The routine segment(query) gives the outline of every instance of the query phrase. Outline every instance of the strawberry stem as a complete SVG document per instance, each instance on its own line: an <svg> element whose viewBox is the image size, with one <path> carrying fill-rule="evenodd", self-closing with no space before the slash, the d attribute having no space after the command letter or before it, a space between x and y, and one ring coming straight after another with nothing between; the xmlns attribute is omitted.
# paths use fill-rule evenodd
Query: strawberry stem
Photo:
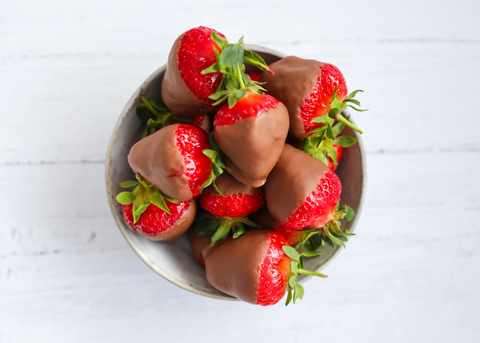
<svg viewBox="0 0 480 343"><path fill-rule="evenodd" d="M324 278L327 278L328 276L324 274L303 269L302 270L301 268L296 271L300 274L305 274L309 275L316 276Z"/></svg>
<svg viewBox="0 0 480 343"><path fill-rule="evenodd" d="M339 114L336 115L336 119L348 126L354 130L362 134L363 134L363 131L357 127L349 121L339 113Z"/></svg>
<svg viewBox="0 0 480 343"><path fill-rule="evenodd" d="M236 76L238 80L240 85L240 89L245 89L245 84L244 84L242 75L239 64L237 64L236 67Z"/></svg>
<svg viewBox="0 0 480 343"><path fill-rule="evenodd" d="M255 66L267 72L272 75L276 75L275 74L267 65L253 59L246 57L244 57L244 62Z"/></svg>

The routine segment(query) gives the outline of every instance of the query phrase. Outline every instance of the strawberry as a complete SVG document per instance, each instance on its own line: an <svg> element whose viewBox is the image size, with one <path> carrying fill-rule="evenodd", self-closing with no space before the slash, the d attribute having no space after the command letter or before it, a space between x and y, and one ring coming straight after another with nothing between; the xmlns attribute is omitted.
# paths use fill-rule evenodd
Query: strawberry
<svg viewBox="0 0 480 343"><path fill-rule="evenodd" d="M319 61L302 59L294 56L289 56L270 65L271 70L275 72L275 77L269 73L263 72L261 81L266 82L264 86L269 94L283 102L289 111L290 119L290 133L295 137L302 139L317 132L313 130L332 125L334 119L341 121L355 130L362 132L339 113L348 106L356 110L350 103L360 105L359 101L352 99L358 91L353 92L347 96L347 88L344 77L337 67Z"/></svg>
<svg viewBox="0 0 480 343"><path fill-rule="evenodd" d="M181 202L170 198L164 194L154 186L150 186L145 180L137 177L138 181L127 181L120 184L123 188L130 188L129 192L122 192L117 196L117 200L121 205L124 222L126 223L129 228L146 238L156 241L170 241L179 238L190 226L194 219L196 211L196 200L190 200Z"/></svg>
<svg viewBox="0 0 480 343"><path fill-rule="evenodd" d="M229 44L223 35L212 29L201 26L190 30L178 37L170 51L167 68L162 81L162 97L168 107L178 116L190 116L194 114L212 113L216 108L211 95L216 92L227 89L231 73L229 69L231 60L227 61L232 57L241 64L245 62L258 67L263 70L269 71L268 66L259 55L245 48L242 38L238 44Z"/></svg>
<svg viewBox="0 0 480 343"><path fill-rule="evenodd" d="M214 49L221 50L220 46L211 38L213 32L224 40L224 35L212 29L201 26L192 29L180 35L174 43L169 55L167 69L163 78L161 90L162 98L167 106L176 114L180 116L189 116L200 113L208 113L214 110L213 101L208 97L215 92L222 80L222 75L220 71L209 74L201 74L202 71L216 62L216 57Z"/></svg>
<svg viewBox="0 0 480 343"><path fill-rule="evenodd" d="M128 162L133 171L150 182L169 196L180 201L186 201L198 195L206 187L212 183L216 176L223 172L221 168L223 164L216 151L212 150L207 133L200 128L187 124L173 124L163 128L139 141L132 147L128 156Z"/></svg>
<svg viewBox="0 0 480 343"><path fill-rule="evenodd" d="M222 45L222 53L217 56L217 63L206 69L201 73L210 73L221 69L225 76L218 90L210 98L217 101L213 105L218 105L225 101L229 102L221 107L215 115L213 126L214 137L221 151L225 153L225 164L228 172L241 182L256 187L262 186L281 153L288 130L288 115L286 107L276 99L268 95L263 94L263 89L258 82L252 81L245 71L244 60L255 64L265 70L263 58L245 49L241 39L238 44Z"/></svg>
<svg viewBox="0 0 480 343"><path fill-rule="evenodd" d="M303 269L303 256L315 256L315 253L298 253L295 249L288 245L286 238L279 231L267 230L252 230L247 232L242 236L236 239L228 238L219 242L214 246L203 250L207 279L210 284L221 291L249 303L265 306L275 304L281 300L288 290L287 305L293 298L294 304L297 299L303 298L304 288L296 282L298 274L305 274L326 277L325 275Z"/></svg>
<svg viewBox="0 0 480 343"><path fill-rule="evenodd" d="M212 246L219 240L227 237L231 229L233 229L233 237L236 238L246 232L243 224L253 227L260 228L246 217L260 208L265 202L264 190L260 188L256 188L242 183L238 181L229 174L225 172L215 180L217 189L223 194L220 196L213 186L206 188L199 198L201 207L208 212L197 218L198 224L197 233L201 236L209 236L213 234L211 241Z"/></svg>
<svg viewBox="0 0 480 343"><path fill-rule="evenodd" d="M285 143L285 147L277 164L270 175L265 186L266 202L270 213L279 225L276 229L284 233L292 246L312 236L307 237L310 232L319 232L321 237L343 246L343 241L350 233L340 230L338 220L346 216L352 218L351 209L343 208L336 212L342 187L339 179L324 163ZM300 236L298 232L308 227L308 232L304 230Z"/></svg>
<svg viewBox="0 0 480 343"><path fill-rule="evenodd" d="M284 142L288 132L288 114L284 105L276 99L266 94L259 94L249 89L243 97L236 101L231 108L227 103L218 111L214 119L213 130L215 138L220 148L225 154L225 164L228 172L241 182L256 187L262 186L265 182L268 175L275 165L283 149Z"/></svg>

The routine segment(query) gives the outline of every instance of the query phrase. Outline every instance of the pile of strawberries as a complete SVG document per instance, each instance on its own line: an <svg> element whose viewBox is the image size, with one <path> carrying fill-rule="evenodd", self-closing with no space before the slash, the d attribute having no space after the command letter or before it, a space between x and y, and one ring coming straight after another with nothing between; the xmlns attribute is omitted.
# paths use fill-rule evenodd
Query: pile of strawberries
<svg viewBox="0 0 480 343"><path fill-rule="evenodd" d="M353 137L340 135L345 125L362 132L341 114L347 106L361 105L353 98L357 91L348 95L344 77L335 65L289 56L268 66L258 54L245 48L242 38L237 44L229 44L224 35L205 27L198 27L181 34L172 46L161 88L161 99L146 99L143 95L136 111L142 122L143 137L130 150L128 162L136 176L136 180L122 182L120 186L129 190L117 195L125 222L132 230L151 240L175 240L187 231L195 258L205 268L207 280L217 289L247 302L262 305L274 305L287 294L287 303L303 298L304 288L296 282L299 274L327 276L303 269L303 257L317 256L325 245L343 245L351 233L341 228L340 219L350 220L355 213L347 206L338 208L342 185L334 172L341 160L343 149L357 143ZM257 67L260 71L246 72L245 63Z"/></svg>

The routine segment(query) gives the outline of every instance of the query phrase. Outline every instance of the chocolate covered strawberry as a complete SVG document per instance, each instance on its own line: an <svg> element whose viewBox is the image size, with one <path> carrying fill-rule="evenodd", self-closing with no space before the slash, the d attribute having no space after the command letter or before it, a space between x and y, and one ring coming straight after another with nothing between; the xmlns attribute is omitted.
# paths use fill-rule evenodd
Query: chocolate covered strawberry
<svg viewBox="0 0 480 343"><path fill-rule="evenodd" d="M316 232L337 244L342 245L344 240L349 233L340 229L337 222L347 215L347 209L342 209L338 214L336 211L341 192L341 184L339 179L324 163L285 143L285 147L277 164L270 175L265 186L266 202L270 213L278 223L277 230L284 232L291 245L301 243L306 237L308 232Z"/></svg>
<svg viewBox="0 0 480 343"><path fill-rule="evenodd" d="M164 192L168 196L181 201L186 201L200 194L203 189L211 184L217 175L221 175L223 163L216 152L209 143L209 137L204 130L189 124L173 124L163 128L139 141L132 147L128 156L128 162L133 171Z"/></svg>
<svg viewBox="0 0 480 343"><path fill-rule="evenodd" d="M206 188L199 198L201 207L208 212L197 217L197 232L202 236L212 236L210 245L214 245L218 240L226 238L232 229L233 231L233 237L236 238L245 233L245 229L244 224L251 227L259 228L257 225L246 217L261 208L265 201L264 190L261 188L256 188L242 183L238 181L229 174L225 172L215 180L217 190L212 186Z"/></svg>
<svg viewBox="0 0 480 343"><path fill-rule="evenodd" d="M264 306L276 304L288 291L287 304L292 300L302 299L304 292L303 287L297 283L297 275L304 274L326 277L326 275L309 271L303 269L303 255L312 256L317 255L305 253L301 255L288 245L287 241L283 235L277 231L267 230L250 230L237 239L230 238L220 241L213 247L203 250L207 279L211 285L223 292L246 302Z"/></svg>
<svg viewBox="0 0 480 343"><path fill-rule="evenodd" d="M237 44L229 44L223 35L212 29L201 26L186 32L178 37L173 46L169 55L167 69L162 81L162 97L166 105L178 116L190 116L195 114L209 113L215 111L214 100L209 97L218 90L225 90L228 83L229 75L228 64L222 63L226 60L221 56L236 54L238 50L237 57L241 59L241 63L250 63L264 70L270 70L261 57L245 48L242 40Z"/></svg>
<svg viewBox="0 0 480 343"><path fill-rule="evenodd" d="M317 61L304 59L293 56L289 56L274 63L269 66L275 75L263 72L261 80L265 82L264 86L269 94L283 102L287 108L290 116L290 135L302 139L316 132L312 130L333 125L335 119L343 122L355 130L362 131L349 122L340 112L348 106L358 111L358 109L350 105L351 103L359 105L359 101L352 99L358 90L347 96L347 88L344 77L338 68L332 65Z"/></svg>
<svg viewBox="0 0 480 343"><path fill-rule="evenodd" d="M161 92L162 98L167 106L176 114L180 116L190 116L196 114L211 112L215 107L211 105L215 102L208 98L216 91L222 80L222 75L219 71L208 74L201 74L202 71L213 64L217 61L214 48L221 52L220 46L211 38L214 31L218 37L225 38L224 35L212 29L201 26L192 29L179 36L174 43L169 55L167 69L163 78Z"/></svg>
<svg viewBox="0 0 480 343"><path fill-rule="evenodd" d="M146 238L156 241L170 241L179 238L190 226L195 218L196 208L196 200L190 200L181 202L170 198L164 194L154 186L149 185L146 181L138 177L138 181L127 181L120 184L123 188L130 188L130 190L119 194L116 199L121 205L124 222L126 223L129 228Z"/></svg>
<svg viewBox="0 0 480 343"><path fill-rule="evenodd" d="M259 187L263 185L282 152L284 143L288 132L288 114L284 105L276 99L266 94L259 94L253 91L249 91L231 107L227 103L218 111L214 119L214 136L220 148L226 155L224 159L227 170L238 180L254 187Z"/></svg>

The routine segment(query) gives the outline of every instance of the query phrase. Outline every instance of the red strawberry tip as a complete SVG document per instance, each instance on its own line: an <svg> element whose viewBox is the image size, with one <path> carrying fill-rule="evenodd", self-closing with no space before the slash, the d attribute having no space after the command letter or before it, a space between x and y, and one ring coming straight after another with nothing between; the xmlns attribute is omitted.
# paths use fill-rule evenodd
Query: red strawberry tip
<svg viewBox="0 0 480 343"><path fill-rule="evenodd" d="M246 232L244 224L255 229L259 229L261 227L253 222L247 217L232 218L228 217L218 217L206 212L196 217L195 221L197 222L197 235L201 237L206 236L211 236L210 248L218 241L227 238L231 231L233 234L233 238L236 239Z"/></svg>
<svg viewBox="0 0 480 343"><path fill-rule="evenodd" d="M138 175L136 175L137 181L126 181L119 184L123 188L129 188L129 191L125 191L118 194L116 198L117 202L123 205L129 205L133 203L132 210L134 221L135 224L139 219L142 213L144 213L150 204L153 204L161 209L171 215L171 213L165 202L165 199L176 204L181 202L166 195L160 190L143 179Z"/></svg>
<svg viewBox="0 0 480 343"><path fill-rule="evenodd" d="M293 300L294 305L298 299L303 299L304 289L301 285L297 283L297 278L299 274L303 274L327 278L328 276L324 274L303 269L303 258L304 256L308 257L317 256L321 253L319 252L307 252L303 251L297 252L295 248L286 245L281 248L287 256L292 260L290 264L291 274L288 280L287 296L286 303L286 307Z"/></svg>

